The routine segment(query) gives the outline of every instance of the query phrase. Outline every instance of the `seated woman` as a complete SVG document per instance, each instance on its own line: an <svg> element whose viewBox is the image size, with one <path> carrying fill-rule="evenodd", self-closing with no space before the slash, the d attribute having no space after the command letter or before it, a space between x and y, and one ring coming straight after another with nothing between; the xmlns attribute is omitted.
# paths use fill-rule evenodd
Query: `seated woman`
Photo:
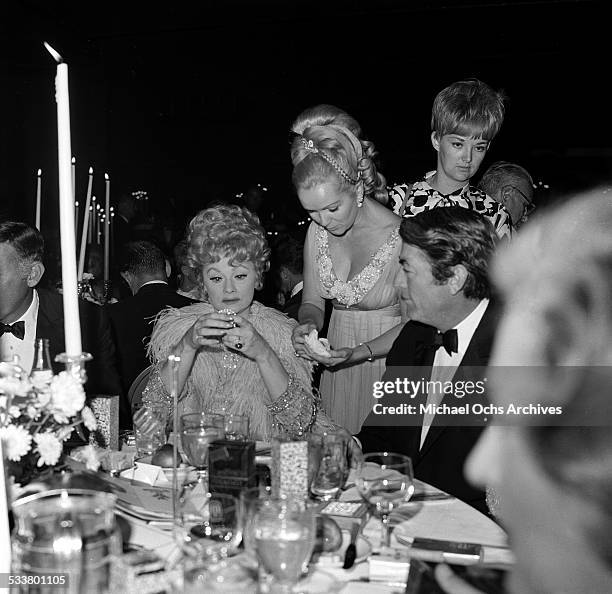
<svg viewBox="0 0 612 594"><path fill-rule="evenodd" d="M509 249L499 255L493 269L494 279L506 300L505 315L496 336L489 378L493 404L500 409L498 424L505 419L504 426L493 425L486 431L467 461L466 476L475 484L493 486L499 496L499 517L508 532L516 561L507 586L510 593L523 594L609 592L612 581L612 413L610 402L612 347L612 199L604 190L570 201L558 210L526 224ZM437 566L436 575L445 592L463 594L479 592L464 583L446 566ZM549 408L550 413L512 415L510 406Z"/></svg>
<svg viewBox="0 0 612 594"><path fill-rule="evenodd" d="M190 223L188 238L188 260L197 273L202 294L207 301L179 309L166 309L158 318L152 335L149 351L155 366L143 395L143 402L162 401L172 408L171 398L172 372L166 358L171 354L181 355L178 374L179 394L178 414L206 411L249 415L252 438L267 440L279 432L300 435L312 429L314 425L334 427L317 409L318 402L311 389L312 364L296 356L290 339L296 322L279 312L253 301L254 290L262 286L263 275L267 269L270 251L267 244L264 230L257 217L247 209L232 205L218 205L201 211Z"/></svg>

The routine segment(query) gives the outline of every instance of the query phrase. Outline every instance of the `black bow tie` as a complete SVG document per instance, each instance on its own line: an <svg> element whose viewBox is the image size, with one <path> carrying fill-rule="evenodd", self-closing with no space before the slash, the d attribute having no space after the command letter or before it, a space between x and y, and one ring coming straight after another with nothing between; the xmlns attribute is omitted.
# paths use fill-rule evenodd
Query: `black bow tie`
<svg viewBox="0 0 612 594"><path fill-rule="evenodd" d="M23 340L25 335L25 321L19 321L12 324L5 324L0 322L0 336L6 333L12 333L18 340Z"/></svg>
<svg viewBox="0 0 612 594"><path fill-rule="evenodd" d="M435 351L443 345L450 357L453 352L458 352L458 334L456 329L450 329L443 333L438 331L437 331L433 339L431 346Z"/></svg>

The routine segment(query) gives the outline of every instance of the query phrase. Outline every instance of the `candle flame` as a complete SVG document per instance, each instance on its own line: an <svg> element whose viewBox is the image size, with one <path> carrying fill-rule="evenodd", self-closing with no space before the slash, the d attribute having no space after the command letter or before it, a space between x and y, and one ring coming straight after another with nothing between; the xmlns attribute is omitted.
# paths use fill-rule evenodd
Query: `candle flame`
<svg viewBox="0 0 612 594"><path fill-rule="evenodd" d="M105 173L104 176L106 181L109 181L109 177L107 173Z"/></svg>
<svg viewBox="0 0 612 594"><path fill-rule="evenodd" d="M90 166L89 171L89 175L93 175L93 167Z"/></svg>
<svg viewBox="0 0 612 594"><path fill-rule="evenodd" d="M40 169L38 169L37 174L38 177L40 177L42 173L42 170Z"/></svg>
<svg viewBox="0 0 612 594"><path fill-rule="evenodd" d="M76 158L73 156L71 160L72 164L75 164L76 162Z"/></svg>
<svg viewBox="0 0 612 594"><path fill-rule="evenodd" d="M92 196L92 201L95 202L96 201L96 197L94 196Z"/></svg>
<svg viewBox="0 0 612 594"><path fill-rule="evenodd" d="M79 202L77 201L75 201L75 206L78 207L79 206Z"/></svg>
<svg viewBox="0 0 612 594"><path fill-rule="evenodd" d="M59 64L63 63L63 59L61 55L51 46L46 42L43 42L44 46L58 64Z"/></svg>

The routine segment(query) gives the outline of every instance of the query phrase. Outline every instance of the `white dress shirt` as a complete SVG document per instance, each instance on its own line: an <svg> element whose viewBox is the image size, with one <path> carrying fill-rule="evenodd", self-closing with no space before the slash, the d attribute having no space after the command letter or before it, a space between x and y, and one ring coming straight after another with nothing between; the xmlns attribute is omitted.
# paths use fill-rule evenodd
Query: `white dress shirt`
<svg viewBox="0 0 612 594"><path fill-rule="evenodd" d="M449 355L443 346L437 349L433 362L430 380L434 382L445 382L452 381L456 371L461 362L475 332L489 304L489 299L483 299L470 314L454 327L457 331L457 351ZM422 448L435 415L425 413L422 426L420 446ZM428 393L427 404L440 404L445 394L433 391Z"/></svg>
<svg viewBox="0 0 612 594"><path fill-rule="evenodd" d="M4 333L0 338L0 356L3 361L11 361L14 355L19 355L19 364L28 375L32 367L34 356L37 321L39 306L39 298L36 290L34 290L31 304L26 311L17 321L24 321L25 325L25 334L23 340L20 340L10 333Z"/></svg>
<svg viewBox="0 0 612 594"><path fill-rule="evenodd" d="M296 295L299 291L303 290L303 281L299 281L293 288L291 291L290 295L290 299L291 298Z"/></svg>

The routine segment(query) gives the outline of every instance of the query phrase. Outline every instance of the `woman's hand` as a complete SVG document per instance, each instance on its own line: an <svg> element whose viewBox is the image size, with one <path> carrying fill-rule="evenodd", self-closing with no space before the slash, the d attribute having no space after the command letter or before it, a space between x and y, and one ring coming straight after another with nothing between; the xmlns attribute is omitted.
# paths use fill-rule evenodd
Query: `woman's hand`
<svg viewBox="0 0 612 594"><path fill-rule="evenodd" d="M222 343L229 348L244 355L249 358L257 362L265 359L269 354L271 348L268 342L262 337L248 320L238 315L232 317L236 326L230 330L222 337Z"/></svg>
<svg viewBox="0 0 612 594"><path fill-rule="evenodd" d="M330 350L330 356L325 357L315 353L306 346L305 347L309 358L327 367L333 367L346 362L351 356L354 349L349 347Z"/></svg>
<svg viewBox="0 0 612 594"><path fill-rule="evenodd" d="M314 322L305 322L307 323L300 324L295 327L292 334L292 339L293 347L297 355L305 358L309 360L315 360L311 352L307 347L305 343L305 338L312 330L316 330L317 328Z"/></svg>
<svg viewBox="0 0 612 594"><path fill-rule="evenodd" d="M442 563L437 565L434 570L434 573L436 580L444 592L448 594L484 594L483 592L473 587L456 575L448 565Z"/></svg>
<svg viewBox="0 0 612 594"><path fill-rule="evenodd" d="M189 348L196 350L203 346L219 346L227 332L235 326L234 317L230 315L216 312L212 312L199 317L191 328L185 335L183 339L184 344Z"/></svg>

